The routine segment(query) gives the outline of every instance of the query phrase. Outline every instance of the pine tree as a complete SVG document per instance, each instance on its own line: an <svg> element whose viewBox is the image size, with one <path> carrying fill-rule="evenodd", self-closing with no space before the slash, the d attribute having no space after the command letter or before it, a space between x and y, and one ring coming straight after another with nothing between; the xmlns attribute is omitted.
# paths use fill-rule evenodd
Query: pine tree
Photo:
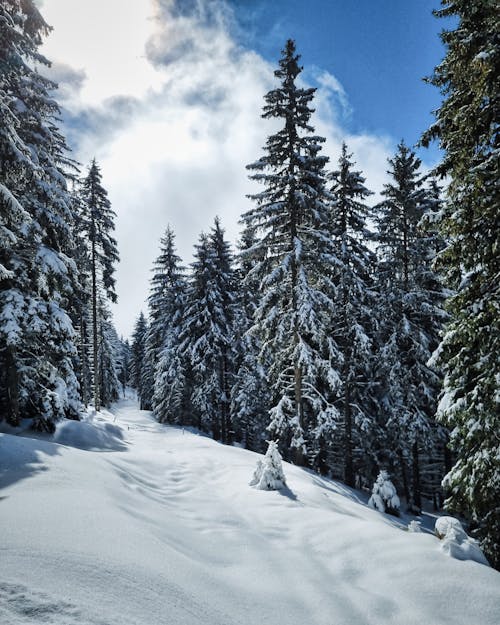
<svg viewBox="0 0 500 625"><path fill-rule="evenodd" d="M261 348L257 333L252 327L258 301L259 284L253 272L256 262L253 256L253 247L257 242L254 232L246 227L243 232L239 243L238 266L235 272L237 303L235 309L236 320L235 327L236 334L235 341L235 370L237 371L231 391L231 411L236 439L242 442L246 448L260 453L264 450L270 398L267 382L266 366L259 362L259 355Z"/></svg>
<svg viewBox="0 0 500 625"><path fill-rule="evenodd" d="M94 158L91 164L87 175L83 182L81 195L84 207L84 215L81 220L81 234L89 244L88 257L91 291L90 295L92 311L92 340L94 391L94 405L96 410L100 409L101 402L99 382L100 378L99 363L99 339L101 319L99 313L99 298L101 290L111 302L116 302L115 282L114 275L115 265L119 258L116 241L112 236L115 214L112 209L106 191L102 185L102 176L99 168Z"/></svg>
<svg viewBox="0 0 500 625"><path fill-rule="evenodd" d="M421 448L432 445L434 404L441 381L438 372L427 363L437 344L439 332L445 317L442 307L444 292L437 276L430 266L436 251L436 239L432 232L424 232L419 224L429 207L429 195L419 174L420 162L411 150L401 143L394 158L389 160L391 181L384 186L385 200L377 206L379 268L378 273L380 304L378 314L380 321L378 364L378 376L381 392L382 419L387 437L385 447L391 451L392 458L381 458L382 464L388 459L394 470L398 467L407 500L419 510L421 504L420 465ZM411 466L411 484L407 466Z"/></svg>
<svg viewBox="0 0 500 625"><path fill-rule="evenodd" d="M172 317L178 312L179 297L184 289L183 269L180 264L180 258L175 254L174 234L169 226L160 242L160 256L156 259L153 269L150 294L148 299L149 309L149 326L145 346L145 359L142 384L143 392L142 398L146 409L155 409L155 377L162 349L165 343L167 334L170 330L172 322Z"/></svg>
<svg viewBox="0 0 500 625"><path fill-rule="evenodd" d="M265 96L264 118L281 120L282 128L267 139L264 157L247 167L256 173L250 177L263 184L266 190L252 196L257 206L243 216L244 223L258 235L260 241L254 247L257 262L253 273L259 278L262 295L254 318L262 344L261 361L270 363L269 378L272 395L270 433L279 440L284 449L292 448L295 461L305 464L308 454L308 441L327 436L332 431L337 413L331 401L340 386L338 348L329 335L329 319L334 309L334 285L329 277L334 253L329 233L327 197L324 168L328 158L320 155L320 145L325 139L314 135L310 120L313 110L310 106L315 90L296 87L296 80L301 71L293 40L288 40L275 74L281 84Z"/></svg>
<svg viewBox="0 0 500 625"><path fill-rule="evenodd" d="M447 308L451 318L435 359L445 372L444 389L438 412L439 419L451 429L451 444L458 460L446 477L444 484L448 494L446 506L470 517L486 554L493 565L500 569L500 463L498 453L500 423L498 406L500 372L499 357L499 283L499 238L498 207L500 203L498 179L499 144L498 140L500 47L498 7L494 3L481 0L445 0L436 15L458 19L457 27L440 35L447 49L444 60L436 69L430 81L441 90L444 100L436 115L436 122L424 137L424 144L437 137L446 155L437 172L450 177L445 205L438 222L442 235L449 241L446 249L439 255L438 264L456 294L449 299Z"/></svg>
<svg viewBox="0 0 500 625"><path fill-rule="evenodd" d="M142 385L145 354L145 342L148 329L148 325L145 317L142 311L136 321L132 335L130 370L130 384L136 391L139 401L141 410L143 409L142 394Z"/></svg>
<svg viewBox="0 0 500 625"><path fill-rule="evenodd" d="M172 230L168 227L161 241L160 254L155 264L150 297L151 323L156 328L150 334L157 346L157 350L153 356L155 362L154 373L153 412L158 421L170 423L187 424L190 418L188 407L190 390L187 375L189 366L180 349L180 334L186 299L186 283L185 272L175 248L175 238Z"/></svg>
<svg viewBox="0 0 500 625"><path fill-rule="evenodd" d="M56 86L33 69L35 64L49 64L37 50L49 28L32 1L9 0L0 6L1 57L0 72L0 113L1 117L0 142L0 206L2 217L0 232L0 371L0 399L3 405L2 411L12 425L18 425L21 415L33 418L33 427L51 431L54 427L54 420L63 416L78 418L80 410L78 386L74 371L75 351L74 329L68 316L71 296L75 289L77 273L73 258L75 245L72 228L73 217L67 184L68 170L74 166L67 156L67 146L55 123L60 110L50 93Z"/></svg>
<svg viewBox="0 0 500 625"><path fill-rule="evenodd" d="M353 169L354 164L344 142L339 163L339 169L330 175L333 184L330 191L333 198L331 205L331 229L337 260L334 269L334 278L338 291L332 333L344 356L341 374L343 392L337 403L343 426L343 448L344 480L350 487L355 485L355 474L361 472L360 457L355 468L354 450L359 450L365 464L369 445L364 444L374 429L373 410L373 388L369 382L372 356L371 338L373 334L372 308L374 303L373 283L374 254L366 245L371 236L365 224L371 210L363 201L372 194L364 185L365 180L359 171Z"/></svg>
<svg viewBox="0 0 500 625"><path fill-rule="evenodd" d="M230 395L233 373L233 356L231 347L234 339L234 281L231 252L218 218L209 235L202 234L196 249L195 260L192 265L192 274L187 293L187 302L180 335L182 353L188 358L193 372L194 383L192 395L192 402L198 421L197 425L206 431L210 431L215 439L227 443L231 442L233 435L230 413Z"/></svg>

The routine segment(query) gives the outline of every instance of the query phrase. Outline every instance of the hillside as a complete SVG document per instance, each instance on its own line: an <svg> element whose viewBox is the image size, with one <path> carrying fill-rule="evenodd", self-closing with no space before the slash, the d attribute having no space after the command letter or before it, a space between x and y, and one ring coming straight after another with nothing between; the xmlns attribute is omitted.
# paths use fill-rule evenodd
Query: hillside
<svg viewBox="0 0 500 625"><path fill-rule="evenodd" d="M495 570L471 561L456 561L440 551L438 540L429 533L408 533L398 520L372 511L361 494L303 469L285 464L289 491L261 492L247 486L259 455L236 447L223 446L194 432L158 425L147 412L140 412L133 400L124 400L111 412L103 412L90 423L66 422L56 430L56 441L6 433L0 434L0 622L10 625L37 623L95 625L264 625L388 625L496 625L500 620L500 578Z"/></svg>

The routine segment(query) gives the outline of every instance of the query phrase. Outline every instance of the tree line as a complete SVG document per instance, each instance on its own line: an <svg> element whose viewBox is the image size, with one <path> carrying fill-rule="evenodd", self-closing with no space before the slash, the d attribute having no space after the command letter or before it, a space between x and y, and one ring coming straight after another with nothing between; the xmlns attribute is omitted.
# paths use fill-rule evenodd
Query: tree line
<svg viewBox="0 0 500 625"><path fill-rule="evenodd" d="M16 427L24 419L32 419L33 429L52 432L59 418L79 419L87 405L93 403L96 409L117 399L123 376L123 347L112 324L108 301L116 301L114 271L118 259L117 244L113 237L114 215L96 161L92 162L86 175L81 174L78 163L71 159L66 141L58 128L59 108L53 96L56 85L37 71L36 67L50 65L38 49L49 28L33 3L10 0L0 2L0 118L0 419Z"/></svg>

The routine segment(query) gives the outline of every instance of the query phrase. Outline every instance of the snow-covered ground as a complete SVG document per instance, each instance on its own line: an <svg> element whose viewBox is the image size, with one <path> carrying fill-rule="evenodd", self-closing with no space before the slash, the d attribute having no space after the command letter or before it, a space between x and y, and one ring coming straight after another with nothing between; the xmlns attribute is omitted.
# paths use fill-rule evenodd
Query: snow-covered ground
<svg viewBox="0 0 500 625"><path fill-rule="evenodd" d="M358 493L299 468L284 464L289 490L269 493L248 487L258 456L242 449L224 446L198 434L156 424L148 412L140 412L133 400L123 400L112 413L103 413L91 423L65 423L56 434L58 442L0 433L0 603L0 623L7 625L48 623L56 625L266 625L447 625L498 625L500 621L500 575L481 563L454 560L441 551L439 541L429 533L409 533L397 520L370 509Z"/></svg>

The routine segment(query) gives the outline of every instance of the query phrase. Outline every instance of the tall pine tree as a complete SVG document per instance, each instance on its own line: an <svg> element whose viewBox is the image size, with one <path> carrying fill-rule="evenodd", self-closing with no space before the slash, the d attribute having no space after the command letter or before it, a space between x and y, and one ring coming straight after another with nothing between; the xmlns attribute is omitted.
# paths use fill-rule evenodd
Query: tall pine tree
<svg viewBox="0 0 500 625"><path fill-rule="evenodd" d="M373 320L372 309L374 302L373 282L374 254L366 245L371 236L365 223L371 211L364 201L372 194L364 185L365 180L359 171L354 170L354 164L344 142L338 168L330 176L332 182L331 223L332 235L337 259L333 269L333 274L338 294L333 322L332 333L343 355L343 363L341 371L342 393L337 404L340 413L343 432L343 478L350 487L355 485L355 476L360 474L361 464L367 465L366 456L370 451L369 441L373 435L374 423L373 414L374 404L371 380ZM371 477L369 469L363 471L368 481Z"/></svg>
<svg viewBox="0 0 500 625"><path fill-rule="evenodd" d="M389 462L401 480L408 503L417 509L421 506L420 461L421 450L432 444L435 403L441 381L438 372L427 363L437 344L439 332L445 316L442 307L444 296L443 288L430 266L434 255L436 242L433 234L422 229L420 224L429 206L429 194L419 173L420 163L415 154L402 141L394 158L389 160L391 181L385 185L382 194L386 199L375 208L377 212L379 265L378 274L380 303L378 313L379 319L378 378L380 385L380 402L385 433L388 437L384 445L390 452Z"/></svg>
<svg viewBox="0 0 500 625"><path fill-rule="evenodd" d="M436 115L436 122L424 137L424 144L437 137L446 155L438 171L450 178L445 205L439 220L440 231L449 243L438 259L438 264L457 293L447 302L451 318L436 356L436 363L444 369L445 381L438 416L451 430L451 445L457 456L457 462L447 476L444 483L448 493L447 506L469 517L492 564L500 569L500 484L499 431L500 331L499 196L499 78L500 54L498 5L482 0L445 0L436 15L458 19L457 27L440 35L447 49L445 57L429 80L441 90L444 100Z"/></svg>
<svg viewBox="0 0 500 625"><path fill-rule="evenodd" d="M272 437L280 438L282 449L292 448L294 459L300 463L307 463L309 453L315 446L312 441L324 438L332 431L337 414L332 401L340 386L339 369L341 357L336 344L329 335L329 319L334 310L335 289L330 277L334 254L329 228L329 220L324 167L328 158L319 154L324 138L315 136L310 122L314 89L302 89L295 84L301 71L293 40L288 40L275 73L280 85L266 95L263 118L280 120L281 128L267 139L264 157L247 167L255 173L250 177L264 185L265 189L252 197L257 206L243 215L244 223L260 237L254 248L257 262L252 274L259 278L261 295L255 318L262 346L261 359L263 363L269 362L269 379L272 395L271 421L269 428Z"/></svg>
<svg viewBox="0 0 500 625"><path fill-rule="evenodd" d="M83 181L81 195L84 207L80 225L80 234L87 245L88 255L88 269L90 277L90 297L92 316L92 347L94 408L99 411L101 403L101 390L100 386L101 374L99 370L99 352L103 350L105 346L100 346L99 337L101 332L100 325L105 320L100 313L104 309L99 306L99 300L101 293L112 302L116 302L115 281L114 277L115 265L119 258L116 241L112 236L115 214L111 207L107 192L102 185L102 177L99 167L94 159L91 164L87 176Z"/></svg>

